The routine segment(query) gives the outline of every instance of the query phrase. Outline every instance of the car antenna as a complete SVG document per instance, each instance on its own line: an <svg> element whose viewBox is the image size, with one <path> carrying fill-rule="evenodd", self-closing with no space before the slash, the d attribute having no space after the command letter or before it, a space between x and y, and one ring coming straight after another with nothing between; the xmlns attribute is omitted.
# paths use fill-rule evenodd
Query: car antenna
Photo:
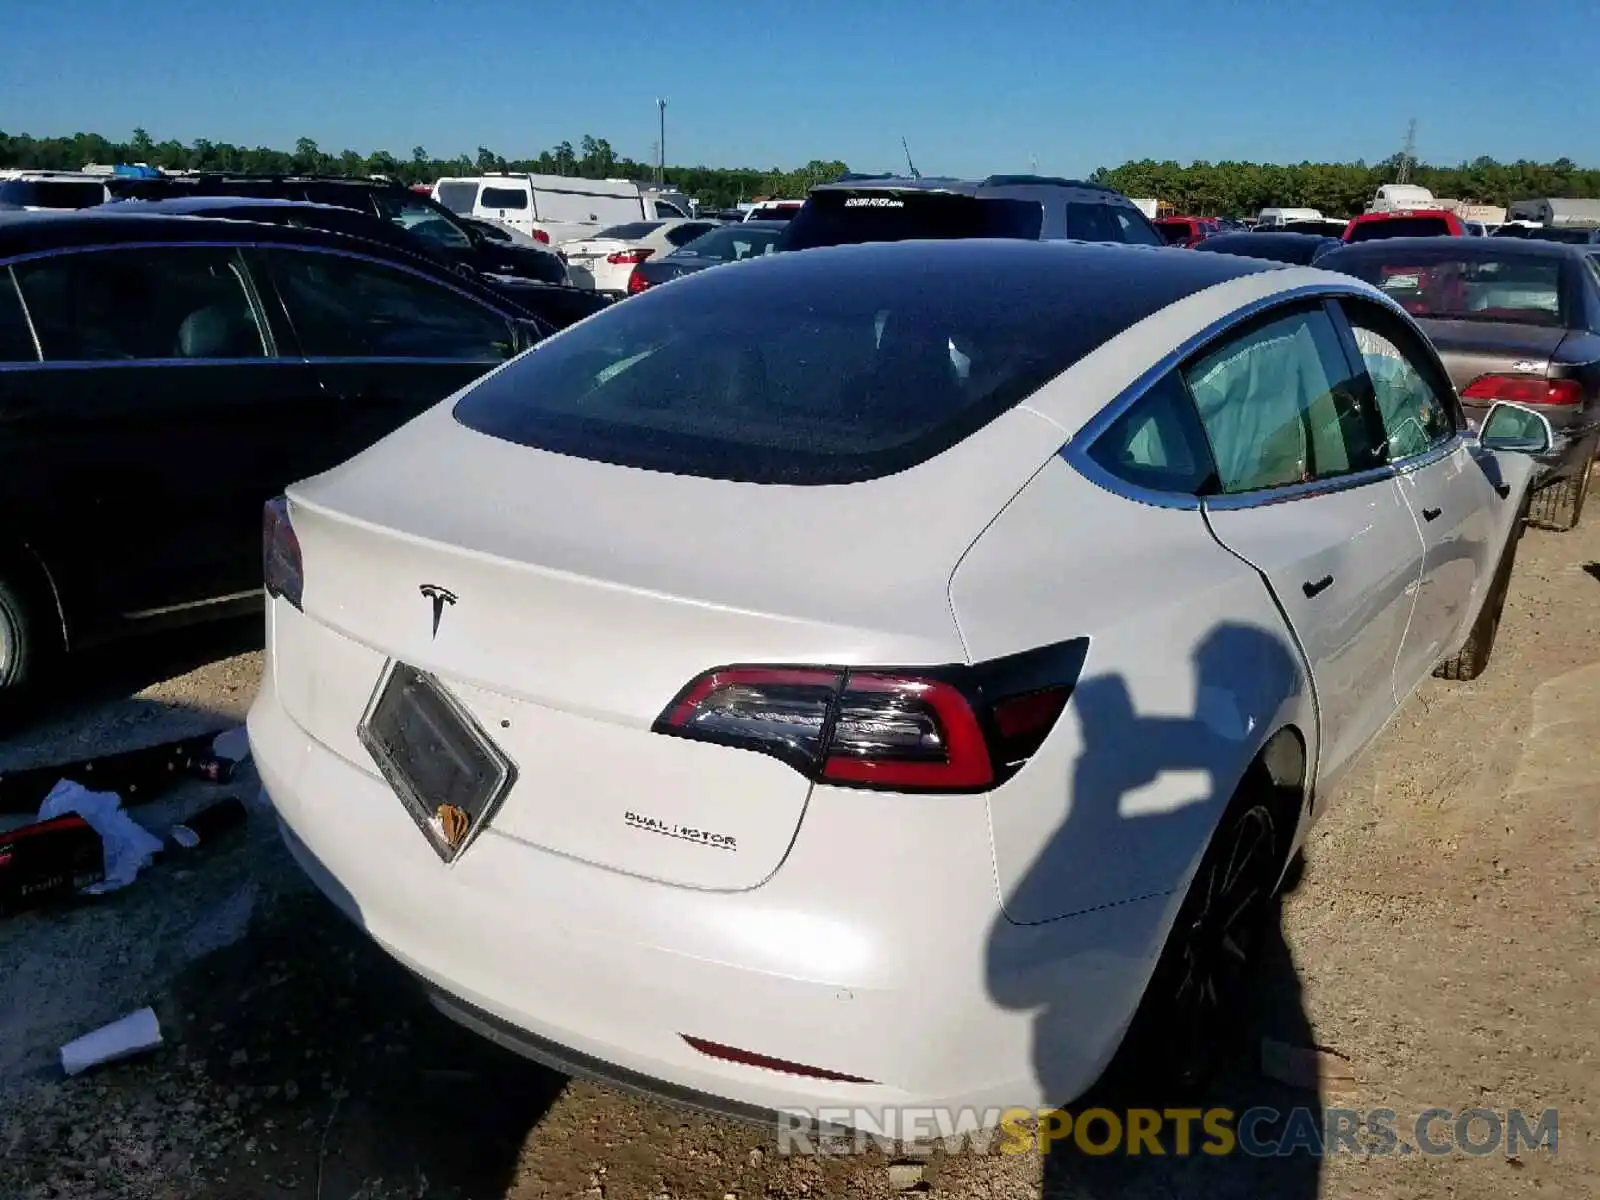
<svg viewBox="0 0 1600 1200"><path fill-rule="evenodd" d="M906 156L908 167L911 178L920 180L920 173L915 167L910 155L908 146L904 135L902 138L902 146Z"/></svg>

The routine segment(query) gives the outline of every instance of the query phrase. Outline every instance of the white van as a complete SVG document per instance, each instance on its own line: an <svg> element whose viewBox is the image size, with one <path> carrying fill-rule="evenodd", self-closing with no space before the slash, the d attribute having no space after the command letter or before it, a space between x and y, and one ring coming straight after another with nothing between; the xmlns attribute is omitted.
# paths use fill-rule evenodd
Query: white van
<svg viewBox="0 0 1600 1200"><path fill-rule="evenodd" d="M686 195L660 192L626 180L590 180L570 177L526 174L505 174L439 179L432 188L431 197L457 214L495 221L548 244L587 238L603 228L643 220L688 217L692 208Z"/></svg>
<svg viewBox="0 0 1600 1200"><path fill-rule="evenodd" d="M1291 222L1308 221L1320 221L1324 219L1320 210L1309 208L1263 208L1258 215L1258 228L1270 228Z"/></svg>

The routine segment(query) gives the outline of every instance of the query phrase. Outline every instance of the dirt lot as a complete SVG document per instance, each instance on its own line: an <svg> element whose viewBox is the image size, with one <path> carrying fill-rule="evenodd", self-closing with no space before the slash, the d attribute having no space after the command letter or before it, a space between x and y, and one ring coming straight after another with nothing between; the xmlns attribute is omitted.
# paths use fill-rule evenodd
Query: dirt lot
<svg viewBox="0 0 1600 1200"><path fill-rule="evenodd" d="M780 1157L770 1132L682 1114L553 1076L480 1043L433 1015L395 969L305 888L259 810L244 834L158 866L126 892L89 904L0 922L0 1197L195 1197L345 1200L583 1197L802 1197L888 1194L885 1159ZM1255 1054L1242 1056L1215 1086L1217 1101L1231 1106L1317 1104L1397 1110L1400 1128L1426 1107L1559 1110L1559 1153L1260 1159L935 1156L919 1188L957 1197L1190 1196L1572 1198L1600 1195L1600 880L1595 749L1600 733L1600 516L1577 532L1525 537L1494 663L1479 683L1428 683L1372 751L1309 844L1304 878L1283 905L1282 941L1269 956L1254 1017L1256 1033L1326 1049L1321 1090L1295 1091L1262 1077ZM162 680L148 665L120 674L11 736L0 748L0 769L238 721L260 668L259 655L222 643L207 664ZM65 1081L52 1061L60 1042L143 1003L156 1005L168 1043L153 1055Z"/></svg>

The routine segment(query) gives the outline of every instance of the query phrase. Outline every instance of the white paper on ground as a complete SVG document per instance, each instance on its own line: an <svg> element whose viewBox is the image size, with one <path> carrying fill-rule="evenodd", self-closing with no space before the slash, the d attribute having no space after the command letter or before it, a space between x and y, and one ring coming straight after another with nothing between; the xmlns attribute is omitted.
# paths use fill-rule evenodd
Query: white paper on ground
<svg viewBox="0 0 1600 1200"><path fill-rule="evenodd" d="M146 1007L99 1028L61 1047L60 1056L63 1069L67 1075L75 1075L88 1068L117 1060L158 1047L163 1041L157 1017L152 1008Z"/></svg>
<svg viewBox="0 0 1600 1200"><path fill-rule="evenodd" d="M80 815L96 832L102 841L104 861L104 880L85 889L88 894L101 894L119 889L131 883L162 849L162 843L123 811L119 796L113 792L91 792L75 781L60 780L44 799L39 811L39 820L44 821L71 814Z"/></svg>

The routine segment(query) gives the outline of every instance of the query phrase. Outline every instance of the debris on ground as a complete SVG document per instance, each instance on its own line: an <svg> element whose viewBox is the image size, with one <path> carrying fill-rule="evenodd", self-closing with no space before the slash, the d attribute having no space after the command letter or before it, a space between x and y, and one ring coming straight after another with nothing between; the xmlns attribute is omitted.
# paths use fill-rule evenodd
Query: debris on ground
<svg viewBox="0 0 1600 1200"><path fill-rule="evenodd" d="M76 1075L90 1068L121 1060L159 1047L163 1041L158 1019L152 1007L145 1007L88 1033L60 1048L60 1057L63 1070L68 1076Z"/></svg>
<svg viewBox="0 0 1600 1200"><path fill-rule="evenodd" d="M93 792L73 780L63 779L46 796L39 810L39 821L48 821L68 815L79 815L100 837L103 856L103 879L83 889L86 894L104 894L132 884L140 871L149 866L163 849L162 842L130 818L122 808L120 796L114 792Z"/></svg>

